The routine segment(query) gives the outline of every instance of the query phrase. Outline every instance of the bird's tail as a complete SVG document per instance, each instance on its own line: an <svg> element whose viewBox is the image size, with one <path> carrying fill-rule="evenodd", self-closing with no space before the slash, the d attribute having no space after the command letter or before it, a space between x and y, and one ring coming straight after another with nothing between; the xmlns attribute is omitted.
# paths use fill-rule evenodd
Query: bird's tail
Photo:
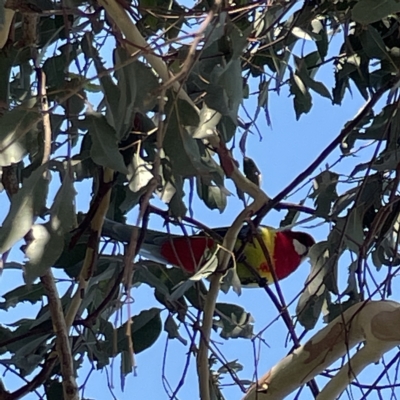
<svg viewBox="0 0 400 400"><path fill-rule="evenodd" d="M147 259L165 264L167 264L167 260L161 255L161 244L169 237L175 237L175 235L169 235L165 233L148 229L146 229L146 233L140 249L139 254ZM126 243L130 242L134 226L124 224L107 219L105 218L101 234L114 240ZM141 228L139 228L139 236L141 232Z"/></svg>

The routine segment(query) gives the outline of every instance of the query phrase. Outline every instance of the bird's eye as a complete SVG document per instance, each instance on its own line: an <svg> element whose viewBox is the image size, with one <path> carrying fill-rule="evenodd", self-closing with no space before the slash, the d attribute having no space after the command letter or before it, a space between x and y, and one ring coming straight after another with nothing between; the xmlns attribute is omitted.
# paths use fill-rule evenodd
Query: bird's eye
<svg viewBox="0 0 400 400"><path fill-rule="evenodd" d="M297 240L298 239L293 239L293 246L296 252L299 256L303 256L307 255L308 251L308 248Z"/></svg>

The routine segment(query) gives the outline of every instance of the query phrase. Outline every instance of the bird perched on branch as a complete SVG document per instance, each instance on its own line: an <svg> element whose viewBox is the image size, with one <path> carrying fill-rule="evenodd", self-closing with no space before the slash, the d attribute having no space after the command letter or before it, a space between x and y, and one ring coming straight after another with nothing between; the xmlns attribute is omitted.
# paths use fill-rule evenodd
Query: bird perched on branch
<svg viewBox="0 0 400 400"><path fill-rule="evenodd" d="M274 280L274 274L279 281L285 278L295 271L306 258L310 248L316 243L313 237L307 233L288 230L281 231L265 226L258 227L256 235L250 235L250 227L244 226L239 234L235 249L240 251L241 255L237 261L237 273L243 286L255 286L260 282L260 278L264 278L270 285ZM216 237L223 237L228 228L218 228L212 230L215 235L208 235L204 232L190 236L175 235L147 229L139 254L144 257L161 263L180 267L190 275L194 274L203 266L208 255L214 251L220 242ZM133 227L105 219L102 233L112 239L123 242L129 242L131 237ZM274 268L275 274L271 273L271 267ZM260 239L266 246L260 245Z"/></svg>

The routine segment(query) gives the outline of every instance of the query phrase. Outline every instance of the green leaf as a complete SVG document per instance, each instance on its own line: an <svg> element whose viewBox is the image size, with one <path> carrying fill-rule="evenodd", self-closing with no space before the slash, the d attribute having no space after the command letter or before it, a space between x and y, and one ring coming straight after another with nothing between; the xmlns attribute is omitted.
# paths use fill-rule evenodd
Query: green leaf
<svg viewBox="0 0 400 400"><path fill-rule="evenodd" d="M57 192L52 206L50 210L50 218L51 226L53 233L57 233L56 232L62 236L66 233L70 231L74 226L74 222L71 216L75 214L75 195L77 194L74 188L73 182L67 170L63 179L61 186Z"/></svg>
<svg viewBox="0 0 400 400"><path fill-rule="evenodd" d="M133 356L130 351L125 350L121 352L121 372L122 376L124 376L132 372L133 370Z"/></svg>
<svg viewBox="0 0 400 400"><path fill-rule="evenodd" d="M66 82L63 87L64 90L58 92L57 98L62 98L65 96L69 96L66 102L61 104L61 106L65 111L67 113L74 115L79 115L82 110L84 109L86 101L86 95L82 87L84 85L85 79L78 75L74 75L75 77ZM70 95L71 92L77 93L71 96Z"/></svg>
<svg viewBox="0 0 400 400"><path fill-rule="evenodd" d="M312 104L312 99L310 94L307 88L300 77L296 74L291 74L290 81L290 92L294 97L294 105L296 116L297 121L302 114L307 114L311 110Z"/></svg>
<svg viewBox="0 0 400 400"><path fill-rule="evenodd" d="M244 51L248 45L248 37L252 34L254 26L249 25L243 29L241 29L236 25L228 21L228 31L230 27L229 37L231 42L232 52L231 59L236 60L240 60L242 56Z"/></svg>
<svg viewBox="0 0 400 400"><path fill-rule="evenodd" d="M180 335L178 326L175 320L171 314L169 314L166 320L164 325L164 329L168 334L168 339L178 339L182 344L186 346L187 344L187 340L185 339Z"/></svg>
<svg viewBox="0 0 400 400"><path fill-rule="evenodd" d="M316 214L321 217L326 218L330 215L331 209L331 205L336 201L337 197L336 187L338 183L339 179L339 175L335 173L328 170L325 170L316 177L313 182L313 186L314 190L310 197L313 198L316 206Z"/></svg>
<svg viewBox="0 0 400 400"><path fill-rule="evenodd" d="M95 163L104 167L108 167L124 174L129 173L126 167L122 156L119 150L118 145L117 135L114 129L107 122L105 117L98 113L91 113L86 115L85 121L92 139L92 145L90 153L92 158Z"/></svg>
<svg viewBox="0 0 400 400"><path fill-rule="evenodd" d="M239 372L243 370L243 365L238 362L238 360L236 360L228 362L218 369L218 373L223 374L230 374L231 372L232 371Z"/></svg>
<svg viewBox="0 0 400 400"><path fill-rule="evenodd" d="M350 206L351 203L354 202L357 196L359 189L358 187L354 187L356 188L352 188L337 198L333 205L331 213L332 216L339 216L340 213Z"/></svg>
<svg viewBox="0 0 400 400"><path fill-rule="evenodd" d="M310 78L307 78L307 75L303 75L302 78L306 86L323 97L330 99L332 99L330 92L322 82L316 81Z"/></svg>
<svg viewBox="0 0 400 400"><path fill-rule="evenodd" d="M317 48L321 59L322 59L323 61L327 54L329 46L329 41L325 26L322 23L320 19L316 18L311 22L313 28L313 32L315 32L319 37L316 41Z"/></svg>
<svg viewBox="0 0 400 400"><path fill-rule="evenodd" d="M214 273L218 265L217 253L218 249L217 249L212 253L206 251L203 256L206 261L196 273L192 275L186 280L179 283L173 288L173 292L170 297L172 300L176 300L183 296L188 291L194 286L195 282L199 282L203 279L207 278L213 273Z"/></svg>
<svg viewBox="0 0 400 400"><path fill-rule="evenodd" d="M127 177L129 181L129 187L131 191L135 193L139 192L143 188L147 186L147 185L153 177L152 169L152 165L141 158L138 154L134 154L131 162L128 166L128 172Z"/></svg>
<svg viewBox="0 0 400 400"><path fill-rule="evenodd" d="M132 127L132 117L135 111L145 113L153 109L157 101L156 93L159 86L158 80L151 68L136 59L132 56L122 47L117 47L114 52L114 58L115 76L118 80L116 85L105 68L96 48L92 45L93 37L92 33L87 33L82 41L82 48L87 59L93 59L97 71L100 77L100 81L106 104L107 104L106 113L107 122L114 128L117 135L118 141L124 138Z"/></svg>
<svg viewBox="0 0 400 400"><path fill-rule="evenodd" d="M48 379L47 381L46 379L44 386L46 397L46 399L51 400L62 399L64 396L63 390L63 386L61 382L55 379Z"/></svg>
<svg viewBox="0 0 400 400"><path fill-rule="evenodd" d="M241 62L238 58L237 60L232 59L227 65L218 78L217 82L224 90L227 96L227 101L226 105L228 109L228 114L235 124L237 120L239 107L243 99L243 90L242 75Z"/></svg>
<svg viewBox="0 0 400 400"><path fill-rule="evenodd" d="M219 321L214 321L214 325L222 328L220 336L226 339L231 338L245 338L250 339L254 337L253 331L254 325L253 327L254 320L250 313L246 312L243 308L235 304L223 303L216 303L215 314L219 317Z"/></svg>
<svg viewBox="0 0 400 400"><path fill-rule="evenodd" d="M17 50L11 51L9 50L0 52L0 100L4 105L9 103L10 94L13 95L12 90L11 69L13 66L14 60L13 56ZM21 87L23 85L18 85L18 89L26 93L28 91ZM4 11L4 6L5 2L2 2L0 6L0 10ZM1 35L8 37L8 32L6 33L4 29ZM24 97L17 100L22 101ZM19 68L23 69L22 64ZM7 12L11 14L11 10ZM13 18L10 14L9 18ZM23 80L21 79L19 83Z"/></svg>
<svg viewBox="0 0 400 400"><path fill-rule="evenodd" d="M190 105L185 101L179 99L176 103L172 97L166 105L166 114L170 115L163 143L165 152L171 162L173 175L179 175L183 177L194 176L202 172L206 173L207 169L201 161L201 156L200 149L201 143L189 135L189 129L193 129L193 127L197 127L199 123L199 117Z"/></svg>
<svg viewBox="0 0 400 400"><path fill-rule="evenodd" d="M259 187L261 186L261 172L257 166L254 160L248 157L244 157L243 160L243 171L247 179L248 179L252 182Z"/></svg>
<svg viewBox="0 0 400 400"><path fill-rule="evenodd" d="M118 46L114 51L114 65L116 69L115 75L118 80L118 86L120 94L119 99L106 97L106 100L109 105L113 103L113 108L114 112L113 117L113 126L115 129L119 140L125 137L132 125L132 118L137 89L134 65L133 64L133 60L124 48Z"/></svg>
<svg viewBox="0 0 400 400"><path fill-rule="evenodd" d="M134 101L134 110L143 113L143 114L147 112L152 110L158 101L157 96L159 86L158 80L152 69L143 63L138 61L133 62L135 63L129 64L132 66L128 72L134 70L136 79L136 95Z"/></svg>
<svg viewBox="0 0 400 400"><path fill-rule="evenodd" d="M227 12L221 12L217 15L216 19L219 19L208 25L207 26L204 32L205 41L204 46L204 50L212 44L222 38L225 32L225 25L228 14Z"/></svg>
<svg viewBox="0 0 400 400"><path fill-rule="evenodd" d="M316 40L317 35L313 34L313 33L306 30L302 28L296 26L291 29L291 33L295 36L299 38L304 40L308 40L312 41Z"/></svg>
<svg viewBox="0 0 400 400"><path fill-rule="evenodd" d="M8 166L14 163L20 162L27 154L30 148L33 137L29 133L37 124L40 121L41 117L37 110L37 109L32 108L32 100L20 106L5 113L0 119L1 130L0 131L0 166Z"/></svg>
<svg viewBox="0 0 400 400"><path fill-rule="evenodd" d="M135 282L139 282L144 283L155 289L160 293L169 298L170 291L164 282L154 273L154 269L163 268L159 264L149 261L145 262L147 263L142 262L138 262L135 266L135 274L134 278Z"/></svg>
<svg viewBox="0 0 400 400"><path fill-rule="evenodd" d="M213 210L214 209L218 209L221 213L225 210L227 203L227 199L226 192L218 186L210 184L205 184L200 176L196 181L197 183L197 191L199 198L201 198L209 209Z"/></svg>
<svg viewBox="0 0 400 400"><path fill-rule="evenodd" d="M35 346L30 348L29 354L21 355L17 353L16 355L11 358L10 362L15 365L16 368L19 369L22 376L26 376L30 374L43 362L44 358L43 356L35 353L39 348L43 340L38 339L32 342Z"/></svg>
<svg viewBox="0 0 400 400"><path fill-rule="evenodd" d="M46 60L43 65L43 71L46 75L47 85L52 86L59 88L62 88L66 79L66 72L70 63L77 57L76 50L78 46L77 43L72 42L58 47L57 50L61 52L61 55L51 57Z"/></svg>
<svg viewBox="0 0 400 400"><path fill-rule="evenodd" d="M236 132L237 127L233 120L228 116L223 116L220 121L217 127L218 130L225 143L229 142L234 136Z"/></svg>
<svg viewBox="0 0 400 400"><path fill-rule="evenodd" d="M184 195L183 188L183 182L179 182L177 186L176 187L176 191L175 193L169 202L169 212L171 216L177 219L179 219L185 216L187 212L187 208L185 203L183 200ZM181 179L177 179L178 182Z"/></svg>
<svg viewBox="0 0 400 400"><path fill-rule="evenodd" d="M261 108L263 108L268 127L272 127L272 124L268 107L269 101L269 88L271 80L265 81L264 80L260 82L259 87L259 93L257 103L257 107L254 119L255 120L257 119Z"/></svg>
<svg viewBox="0 0 400 400"><path fill-rule="evenodd" d="M12 197L10 209L0 231L0 253L3 253L11 248L15 243L26 235L32 227L34 219L44 207L46 201L48 185L48 180L43 177L44 172L47 166L45 165L35 170L23 183L22 188Z"/></svg>
<svg viewBox="0 0 400 400"><path fill-rule="evenodd" d="M348 154L353 147L356 140L384 140L386 139L382 134L386 129L389 120L392 120L397 113L396 108L394 104L390 104L382 108L381 112L374 116L373 113L368 113L366 117L362 119L359 125L347 135L343 140L341 145L341 149L344 154Z"/></svg>
<svg viewBox="0 0 400 400"><path fill-rule="evenodd" d="M71 278L78 278L87 249L87 244L89 236L88 234L84 234L72 248L70 248L70 241L73 234L71 233L64 236L64 246L63 251L58 259L53 265L55 268L59 268L64 269L65 273ZM99 257L98 264L100 261Z"/></svg>
<svg viewBox="0 0 400 400"><path fill-rule="evenodd" d="M108 105L113 104L114 114L114 126L118 134L118 138L123 139L132 127L132 117L136 111L144 114L153 109L157 102L157 92L159 85L158 81L152 69L141 62L135 61L135 57L131 56L124 48L118 47L114 53L116 73L115 74L118 80L118 86L120 93L119 99L106 97Z"/></svg>
<svg viewBox="0 0 400 400"><path fill-rule="evenodd" d="M116 84L115 84L110 75L106 70L97 50L93 45L94 39L92 32L86 32L82 40L81 45L85 58L88 63L90 59L93 59L96 70L99 76L101 86L107 106L107 120L115 129L115 119L118 118L119 112L119 107L118 103L120 98L120 90Z"/></svg>
<svg viewBox="0 0 400 400"><path fill-rule="evenodd" d="M218 112L208 107L205 103L200 112L200 119L199 124L194 133L192 137L196 139L205 139L211 135L215 135L215 129L221 118L221 114Z"/></svg>
<svg viewBox="0 0 400 400"><path fill-rule="evenodd" d="M344 241L348 248L357 254L359 253L360 247L363 243L364 239L363 225L362 220L362 214L360 208L353 208L347 216L346 219L346 230L344 236ZM336 225L338 229L342 229L341 221L344 225L344 219L339 219Z"/></svg>
<svg viewBox="0 0 400 400"><path fill-rule="evenodd" d="M70 231L73 227L75 221L70 217L75 214L74 201L76 193L71 180L69 174L65 174L63 182L57 193L53 204L50 210L50 221L42 225L37 224L33 225L29 242L24 254L30 259L26 265L25 278L28 283L33 282L34 279L40 276L58 260L62 253L64 246L64 235Z"/></svg>
<svg viewBox="0 0 400 400"><path fill-rule="evenodd" d="M337 64L337 68L335 72L335 85L333 89L333 104L341 105L342 100L343 100L346 89L349 88L349 76L350 72L354 71L355 66L339 60Z"/></svg>
<svg viewBox="0 0 400 400"><path fill-rule="evenodd" d="M6 300L0 304L0 308L7 311L10 307L14 307L20 303L28 301L32 304L34 304L41 300L45 294L43 287L41 283L30 285L23 285L16 288L1 296Z"/></svg>
<svg viewBox="0 0 400 400"><path fill-rule="evenodd" d="M373 263L378 271L383 267L381 266L394 267L400 265L400 258L398 253L394 250L396 245L397 239L397 232L393 232L392 235L396 238L393 240L388 239L390 238L386 238L379 243L373 250L371 255Z"/></svg>
<svg viewBox="0 0 400 400"><path fill-rule="evenodd" d="M146 190L145 188L144 188L135 193L130 190L129 187L123 187L122 189L124 192L124 196L121 202L118 207L120 212L124 215L135 207L139 202Z"/></svg>
<svg viewBox="0 0 400 400"><path fill-rule="evenodd" d="M311 77L306 60L306 58L301 58L294 56L295 61L297 68L296 73L301 79L305 86L309 88L319 94L323 97L330 99L332 98L330 93L323 83L316 81ZM316 56L312 57L312 56L319 53L314 52L313 54L312 52L309 58L314 58ZM314 60L314 65L320 61L318 54L318 59ZM317 68L315 68L316 73Z"/></svg>
<svg viewBox="0 0 400 400"><path fill-rule="evenodd" d="M160 316L161 310L157 308L151 308L151 309L142 311L137 315L132 318L132 340L135 354L137 354L152 346L156 341L162 330L162 324ZM117 329L117 346L118 352L129 351L128 345L128 341L126 337L126 323ZM112 356L111 352L110 356Z"/></svg>
<svg viewBox="0 0 400 400"><path fill-rule="evenodd" d="M369 78L370 75L369 70L369 61L364 57L358 57L354 57L360 59L355 62L360 63L356 70L349 74L350 79L354 82L361 95L363 96L365 100L368 100L370 91Z"/></svg>
<svg viewBox="0 0 400 400"><path fill-rule="evenodd" d="M371 166L370 163L362 165L363 167L362 169L368 168L370 166L373 170L380 171L395 171L397 167L399 161L398 158L398 153L397 148L396 150L392 150L384 151L376 158L375 159ZM359 172L360 170L356 171Z"/></svg>
<svg viewBox="0 0 400 400"><path fill-rule="evenodd" d="M155 288L155 298L169 310L178 313L178 316L182 321L187 311L187 307L185 299L181 297L177 302L170 295L174 287L187 278L187 276L181 268L167 268L165 265L151 261L141 260L140 263L144 268L148 269L148 273L142 274L143 270L139 269L139 274L134 273L133 280L133 285L137 285L139 283L145 283ZM199 299L197 298L198 294L197 290L189 291L185 293L187 297L191 295L190 300L198 303ZM204 286L199 285L204 289Z"/></svg>
<svg viewBox="0 0 400 400"><path fill-rule="evenodd" d="M383 60L386 59L390 59L388 52L387 54L386 46L381 36L375 28L371 26L368 26L367 29L363 30L360 36L360 40L364 50L367 55L370 59L375 58Z"/></svg>
<svg viewBox="0 0 400 400"><path fill-rule="evenodd" d="M47 17L43 16L40 21L40 35L38 38L38 47L40 50L38 57L40 63L47 54L48 47L58 39L66 39L65 30L65 21L63 16L59 15L52 15Z"/></svg>
<svg viewBox="0 0 400 400"><path fill-rule="evenodd" d="M338 257L335 252L339 251L333 242L323 241L314 245L310 250L309 255L311 266L311 271L307 279L305 287L299 299L296 309L296 314L301 325L305 328L309 330L314 328L321 313L323 305L329 298L329 294L327 285L331 286L332 291L337 292L336 282L337 278L337 263Z"/></svg>
<svg viewBox="0 0 400 400"><path fill-rule="evenodd" d="M391 14L395 14L400 12L400 5L399 1L393 0L382 0L378 1L374 0L359 0L355 5L352 10L352 17L355 21L365 25L373 23L378 21L386 17Z"/></svg>
<svg viewBox="0 0 400 400"><path fill-rule="evenodd" d="M348 294L348 295L352 294L357 293L357 285L356 272L358 267L358 263L357 261L353 261L350 265L348 269L349 271L349 276L347 282L347 286L343 293L344 294Z"/></svg>
<svg viewBox="0 0 400 400"><path fill-rule="evenodd" d="M328 305L328 312L329 313L324 316L324 321L325 323L329 323L335 319L337 317L343 314L347 309L356 304L360 301L359 300L355 298L351 298L348 300L343 302L337 303L332 303Z"/></svg>
<svg viewBox="0 0 400 400"><path fill-rule="evenodd" d="M323 306L326 301L326 299L329 295L328 291L326 290L318 295L314 294L309 295L306 299L302 298L299 299L299 302L296 308L296 313L299 323L307 330L312 330L315 326L319 318Z"/></svg>

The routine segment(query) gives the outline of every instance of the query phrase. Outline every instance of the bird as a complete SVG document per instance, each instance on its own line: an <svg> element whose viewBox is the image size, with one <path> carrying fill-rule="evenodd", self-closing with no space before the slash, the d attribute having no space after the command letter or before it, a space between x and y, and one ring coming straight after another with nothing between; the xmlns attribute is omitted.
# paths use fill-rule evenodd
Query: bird
<svg viewBox="0 0 400 400"><path fill-rule="evenodd" d="M267 226L259 226L257 230L259 237L264 243L269 256L266 256L258 239L250 234L250 228L247 224L241 229L234 249L242 251L236 263L237 273L243 287L256 287L266 283L271 285L274 281L274 276L279 281L293 273L307 257L310 249L315 243L314 237L305 232L277 229ZM190 276L194 274L205 264L206 255L211 253L217 248L217 244L222 244L216 237L223 237L228 228L217 228L212 230L215 235L211 236L202 231L196 235L185 236L147 229L139 253L142 257L164 264L182 268ZM133 226L105 219L102 230L103 235L120 242L130 242ZM273 267L275 273L270 272Z"/></svg>

